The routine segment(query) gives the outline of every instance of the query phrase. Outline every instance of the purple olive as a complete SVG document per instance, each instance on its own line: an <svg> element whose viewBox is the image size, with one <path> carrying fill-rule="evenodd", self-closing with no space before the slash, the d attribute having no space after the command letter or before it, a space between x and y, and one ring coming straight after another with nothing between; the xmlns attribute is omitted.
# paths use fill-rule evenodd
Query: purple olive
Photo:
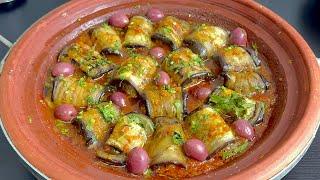
<svg viewBox="0 0 320 180"><path fill-rule="evenodd" d="M250 123L246 120L238 119L240 120L235 121L233 124L233 125L235 131L238 135L251 141L253 141L255 137L254 129Z"/></svg>
<svg viewBox="0 0 320 180"><path fill-rule="evenodd" d="M184 143L183 148L186 155L199 161L205 161L208 156L208 152L204 143L201 141L197 139L189 139Z"/></svg>
<svg viewBox="0 0 320 180"><path fill-rule="evenodd" d="M125 107L129 105L129 101L128 100L127 95L121 92L113 92L115 93L111 94L110 99L114 104L120 107L120 108Z"/></svg>
<svg viewBox="0 0 320 180"><path fill-rule="evenodd" d="M71 122L75 117L76 119L77 114L77 110L76 109L73 105L69 104L64 104L57 106L54 111L54 116L59 119L66 122Z"/></svg>
<svg viewBox="0 0 320 180"><path fill-rule="evenodd" d="M151 21L156 22L158 22L160 20L164 17L164 13L160 10L156 8L152 8L147 12L147 16Z"/></svg>
<svg viewBox="0 0 320 180"><path fill-rule="evenodd" d="M60 62L55 64L52 70L52 75L56 77L57 76L61 76L59 75L65 76L69 76L73 74L75 70L75 67L70 63L62 62Z"/></svg>
<svg viewBox="0 0 320 180"><path fill-rule="evenodd" d="M231 32L230 37L230 43L235 45L244 46L244 48L247 44L247 34L245 30L239 27L235 29Z"/></svg>
<svg viewBox="0 0 320 180"><path fill-rule="evenodd" d="M164 49L160 47L155 47L151 49L149 53L150 53L151 56L159 60L160 60L164 57L165 53Z"/></svg>
<svg viewBox="0 0 320 180"><path fill-rule="evenodd" d="M210 88L206 87L201 87L197 88L197 89L193 91L193 96L197 98L198 99L203 100L207 98L211 93L212 90Z"/></svg>
<svg viewBox="0 0 320 180"><path fill-rule="evenodd" d="M127 168L129 172L140 175L144 173L147 169L149 165L149 161L150 161L149 157L147 153L143 148L139 147L134 147L129 153L127 159Z"/></svg>
<svg viewBox="0 0 320 180"><path fill-rule="evenodd" d="M170 83L170 79L169 75L165 72L164 71L160 71L159 70L158 75L156 79L156 84L160 86L167 85Z"/></svg>
<svg viewBox="0 0 320 180"><path fill-rule="evenodd" d="M123 13L117 13L113 15L109 18L109 24L115 27L122 28L126 27L128 25L129 21L129 19L127 15Z"/></svg>

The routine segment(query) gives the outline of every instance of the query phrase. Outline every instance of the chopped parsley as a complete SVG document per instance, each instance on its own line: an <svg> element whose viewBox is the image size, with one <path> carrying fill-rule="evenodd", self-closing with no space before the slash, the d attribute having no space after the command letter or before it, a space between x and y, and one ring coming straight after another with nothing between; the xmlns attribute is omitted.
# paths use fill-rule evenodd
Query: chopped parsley
<svg viewBox="0 0 320 180"><path fill-rule="evenodd" d="M176 132L175 131L172 137L173 143L177 145L182 145L184 142L184 140L180 133Z"/></svg>
<svg viewBox="0 0 320 180"><path fill-rule="evenodd" d="M196 133L196 131L200 128L200 124L199 121L191 121L191 131L192 133Z"/></svg>
<svg viewBox="0 0 320 180"><path fill-rule="evenodd" d="M226 91L228 91L228 89L224 88L219 89L224 92L217 93L213 93L210 97L210 102L213 103L213 107L218 111L224 113L232 115L234 115L238 118L249 119L248 115L252 114L251 113L250 111L254 110L255 106L255 102L248 99L244 97L233 91L231 91L228 95L229 91L226 95Z"/></svg>
<svg viewBox="0 0 320 180"><path fill-rule="evenodd" d="M173 94L177 92L176 91L175 88L174 88L169 85L164 85L164 90L166 90L168 92Z"/></svg>
<svg viewBox="0 0 320 180"><path fill-rule="evenodd" d="M85 87L86 83L86 77L84 76L82 77L78 80L78 85L81 87Z"/></svg>
<svg viewBox="0 0 320 180"><path fill-rule="evenodd" d="M112 102L111 101L108 103L99 104L98 107L97 105L98 109L103 116L106 123L114 123L117 118L119 117L119 113L118 109L114 106Z"/></svg>

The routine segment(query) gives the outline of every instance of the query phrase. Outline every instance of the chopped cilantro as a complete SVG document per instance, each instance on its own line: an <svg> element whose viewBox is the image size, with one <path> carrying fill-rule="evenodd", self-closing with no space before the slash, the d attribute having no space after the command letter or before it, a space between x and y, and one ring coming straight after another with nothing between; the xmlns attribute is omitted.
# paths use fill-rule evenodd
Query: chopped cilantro
<svg viewBox="0 0 320 180"><path fill-rule="evenodd" d="M88 106L89 105L93 105L97 104L97 103L92 96L88 96L87 99Z"/></svg>
<svg viewBox="0 0 320 180"><path fill-rule="evenodd" d="M91 118L87 120L86 125L86 129L90 130L91 132L93 130L95 122L95 119Z"/></svg>
<svg viewBox="0 0 320 180"><path fill-rule="evenodd" d="M184 142L184 140L180 133L176 132L175 131L172 137L173 143L177 145L182 145Z"/></svg>

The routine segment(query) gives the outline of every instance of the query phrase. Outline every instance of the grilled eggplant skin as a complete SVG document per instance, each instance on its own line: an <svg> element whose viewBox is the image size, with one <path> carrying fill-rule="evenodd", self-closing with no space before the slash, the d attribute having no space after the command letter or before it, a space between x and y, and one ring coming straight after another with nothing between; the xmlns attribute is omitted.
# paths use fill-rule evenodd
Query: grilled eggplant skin
<svg viewBox="0 0 320 180"><path fill-rule="evenodd" d="M235 139L235 136L232 130L224 120L215 109L209 106L203 106L203 107L195 111L185 118L188 125L188 128L192 135L199 139L203 141L206 146L208 150L209 154L211 154L222 148Z"/></svg>
<svg viewBox="0 0 320 180"><path fill-rule="evenodd" d="M76 124L77 122L80 126L86 140L87 144L89 148L93 148L103 144L108 136L110 131L110 127L116 122L120 115L120 112L118 108L110 102L109 103L105 102L100 104L95 107L88 108L86 111L81 111L77 117Z"/></svg>
<svg viewBox="0 0 320 180"><path fill-rule="evenodd" d="M115 30L110 26L104 23L100 26L93 29L91 31L90 36L91 34L91 39L93 43L93 45L98 52L102 52L106 54L112 54L121 55L121 50L122 46L120 37L119 36Z"/></svg>
<svg viewBox="0 0 320 180"><path fill-rule="evenodd" d="M151 35L153 31L153 27L152 22L148 19L142 16L133 16L130 20L128 27L128 29L126 33L124 42L124 46L129 47L142 47L151 48L152 43L151 39Z"/></svg>
<svg viewBox="0 0 320 180"><path fill-rule="evenodd" d="M196 78L202 76L209 76L207 75L213 76L209 69L205 67L205 65L203 61L198 55L193 53L190 49L186 48L181 48L177 50L172 52L166 57L162 63L162 69L167 72L174 81L178 83L178 85L184 85L184 82L188 80L189 79Z"/></svg>
<svg viewBox="0 0 320 180"><path fill-rule="evenodd" d="M79 64L81 70L85 72L88 76L93 78L97 78L115 68L115 64L107 60L105 57L101 56L99 52L92 48L86 45L82 44L82 45L78 44L74 43L76 44L71 44L67 49L63 50L59 57L59 61L72 61L72 60Z"/></svg>
<svg viewBox="0 0 320 180"><path fill-rule="evenodd" d="M225 73L225 81L226 79L225 85L226 87L246 96L250 96L255 94L258 93L263 93L268 89L269 83L263 76L253 71L247 71L243 72L229 72Z"/></svg>
<svg viewBox="0 0 320 180"><path fill-rule="evenodd" d="M161 117L156 119L156 130L152 138L146 146L146 149L151 160L150 166L161 164L175 164L180 165L186 167L187 161L186 163L186 158L182 150L182 145L186 139L183 130L182 126L178 120L165 117Z"/></svg>
<svg viewBox="0 0 320 180"><path fill-rule="evenodd" d="M144 89L143 93L144 93L143 97L145 98L148 112L148 115L152 118L160 117L164 116L170 118L175 118L182 121L183 115L183 110L182 91L181 87L177 87L163 86L161 87L153 85L149 85Z"/></svg>
<svg viewBox="0 0 320 180"><path fill-rule="evenodd" d="M154 126L152 121L146 116L142 114L132 113L126 115L121 117L114 128L112 133L109 138L106 142L106 144L115 148L126 154L132 149L135 147L143 147L143 146L146 142L148 137L152 135L154 131Z"/></svg>
<svg viewBox="0 0 320 180"><path fill-rule="evenodd" d="M52 99L54 104L56 105L65 104L73 104L74 106L81 107L85 107L85 106L98 104L101 96L104 94L104 87L101 85L96 83L88 82L87 82L85 77L78 78L73 76L65 77L59 76L61 77L56 77L53 83L54 83L52 95Z"/></svg>
<svg viewBox="0 0 320 180"><path fill-rule="evenodd" d="M111 82L111 84L118 81L118 80L122 81L126 81L130 83L137 91L141 96L146 85L150 83L153 79L157 70L158 65L157 61L149 56L146 56L138 54L134 54L121 64L120 68L116 69L114 74L113 79Z"/></svg>
<svg viewBox="0 0 320 180"><path fill-rule="evenodd" d="M243 119L247 120L253 125L257 124L263 121L265 106L263 102L257 101L252 100L230 89L220 86L210 95L209 103L210 102L212 107L220 113L224 115L226 117L230 117L226 120L232 121L231 122L238 119Z"/></svg>
<svg viewBox="0 0 320 180"><path fill-rule="evenodd" d="M152 34L152 39L162 41L170 46L172 50L175 50L181 47L184 38L186 34L190 32L191 28L190 24L188 22L184 21L172 16L167 16L161 20L158 25L153 35Z"/></svg>
<svg viewBox="0 0 320 180"><path fill-rule="evenodd" d="M256 55L251 55L248 50L242 47L232 45L224 48L219 49L218 54L220 64L224 72L233 71L237 72L244 71L256 70L260 66L261 62L257 57ZM254 51L250 51L250 52L255 53Z"/></svg>
<svg viewBox="0 0 320 180"><path fill-rule="evenodd" d="M217 53L217 50L223 47L228 43L228 39L229 33L225 30L219 27L203 24L202 24L197 27L184 39L184 43L195 53L199 55L200 57L205 58L211 57Z"/></svg>

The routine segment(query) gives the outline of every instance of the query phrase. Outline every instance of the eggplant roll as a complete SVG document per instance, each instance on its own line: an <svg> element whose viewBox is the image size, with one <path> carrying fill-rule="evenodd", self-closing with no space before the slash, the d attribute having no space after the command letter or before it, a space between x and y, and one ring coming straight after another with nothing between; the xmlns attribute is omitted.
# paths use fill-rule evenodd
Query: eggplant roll
<svg viewBox="0 0 320 180"><path fill-rule="evenodd" d="M249 121L252 125L262 122L264 114L265 108L265 106L263 102L257 101L252 100L230 89L220 86L210 95L209 103L210 102L213 108L214 108L220 113L227 117L229 121L233 121L239 119L244 119Z"/></svg>
<svg viewBox="0 0 320 180"><path fill-rule="evenodd" d="M119 117L120 116L120 112L118 108L110 102L109 103L105 102L100 104L95 107L89 108L85 111L81 111L77 117L77 118L76 122L79 124L84 135L88 146L91 147L96 147L103 144L105 141L109 133L110 128L116 121Z"/></svg>
<svg viewBox="0 0 320 180"><path fill-rule="evenodd" d="M193 113L186 117L186 121L188 125L190 131L192 135L203 141L206 146L208 150L209 154L211 154L222 148L235 139L235 136L232 130L224 120L215 109L209 106L205 106L193 112Z"/></svg>
<svg viewBox="0 0 320 180"><path fill-rule="evenodd" d="M232 71L238 72L242 71L255 70L260 66L261 62L258 58L256 52L256 51L249 50L242 47L232 45L232 46L227 47L219 49L218 53L219 61L223 71L225 72Z"/></svg>
<svg viewBox="0 0 320 180"><path fill-rule="evenodd" d="M251 71L246 71L244 72L229 72L225 73L225 78L226 78L225 82L225 86L228 88L233 90L241 94L246 96L250 96L254 94L259 92L262 93L266 90L268 89L269 83L263 76L255 72Z"/></svg>
<svg viewBox="0 0 320 180"><path fill-rule="evenodd" d="M181 48L177 50L172 52L166 57L162 63L162 69L168 73L172 79L178 83L178 85L183 85L190 80L194 78L207 77L214 76L210 71L209 69L205 67L205 65L203 61L198 55L193 53L190 49L186 48Z"/></svg>
<svg viewBox="0 0 320 180"><path fill-rule="evenodd" d="M122 46L120 37L119 36L115 30L110 26L106 24L104 24L91 30L91 34L90 32L92 43L93 41L93 45L97 51L102 52L106 54L115 54L120 55Z"/></svg>
<svg viewBox="0 0 320 180"><path fill-rule="evenodd" d="M112 133L109 138L106 142L106 144L115 148L119 150L124 153L128 153L129 151L135 147L143 147L143 146L146 142L148 137L152 135L154 131L154 126L152 120L150 119L146 116L142 114L134 113L130 113L120 118L114 128Z"/></svg>
<svg viewBox="0 0 320 180"><path fill-rule="evenodd" d="M246 151L247 151L250 146L250 144L248 140L240 138L239 138L233 142L229 144L219 152L219 154L222 158L224 160L228 160L228 159L236 157L240 155Z"/></svg>
<svg viewBox="0 0 320 180"><path fill-rule="evenodd" d="M115 64L110 61L109 61L97 51L91 47L84 45L76 44L72 44L60 54L59 60L62 61L68 61L72 60L79 64L81 70L85 72L88 76L93 78L97 78L115 68Z"/></svg>
<svg viewBox="0 0 320 180"><path fill-rule="evenodd" d="M165 16L159 23L153 35L152 34L152 39L157 40L159 40L167 44L174 50L178 49L182 44L185 35L190 32L190 25L188 22L184 21L172 16Z"/></svg>
<svg viewBox="0 0 320 180"><path fill-rule="evenodd" d="M128 27L128 29L125 36L124 42L124 46L129 47L143 47L150 48L152 44L151 38L151 34L153 30L153 26L151 21L148 19L142 16L133 16L130 20Z"/></svg>
<svg viewBox="0 0 320 180"><path fill-rule="evenodd" d="M153 137L146 146L147 151L151 161L150 165L165 164L169 164L171 163L181 165L185 167L186 165L186 158L182 150L182 145L186 139L183 130L182 126L178 120L165 117L161 117L156 119L156 130Z"/></svg>
<svg viewBox="0 0 320 180"><path fill-rule="evenodd" d="M217 50L223 47L228 43L228 39L229 33L225 30L221 28L216 26L212 26L204 24L201 24L192 31L192 33L187 36L184 40L185 44L195 53L199 55L200 57L204 58L211 57L217 53Z"/></svg>
<svg viewBox="0 0 320 180"><path fill-rule="evenodd" d="M175 118L179 120L182 120L183 116L183 111L182 92L181 87L177 87L163 86L164 87L154 86L150 85L145 88L143 92L144 94L144 99L145 97L148 113L148 114L151 118L162 117L162 116L170 118Z"/></svg>
<svg viewBox="0 0 320 180"><path fill-rule="evenodd" d="M117 80L129 82L137 91L140 94L142 94L143 90L147 84L148 84L152 81L157 70L158 65L157 61L149 56L139 55L141 54L134 54L136 55L130 57L121 64L120 68L117 69L114 74L113 79L111 83L112 83Z"/></svg>
<svg viewBox="0 0 320 180"><path fill-rule="evenodd" d="M103 86L99 84L90 82L87 82L85 77L80 78L72 77L64 77L60 76L55 78L54 82L52 95L52 99L55 105L65 104L72 104L78 107L85 107L85 106L98 104L101 96L104 94L104 90L105 90Z"/></svg>

